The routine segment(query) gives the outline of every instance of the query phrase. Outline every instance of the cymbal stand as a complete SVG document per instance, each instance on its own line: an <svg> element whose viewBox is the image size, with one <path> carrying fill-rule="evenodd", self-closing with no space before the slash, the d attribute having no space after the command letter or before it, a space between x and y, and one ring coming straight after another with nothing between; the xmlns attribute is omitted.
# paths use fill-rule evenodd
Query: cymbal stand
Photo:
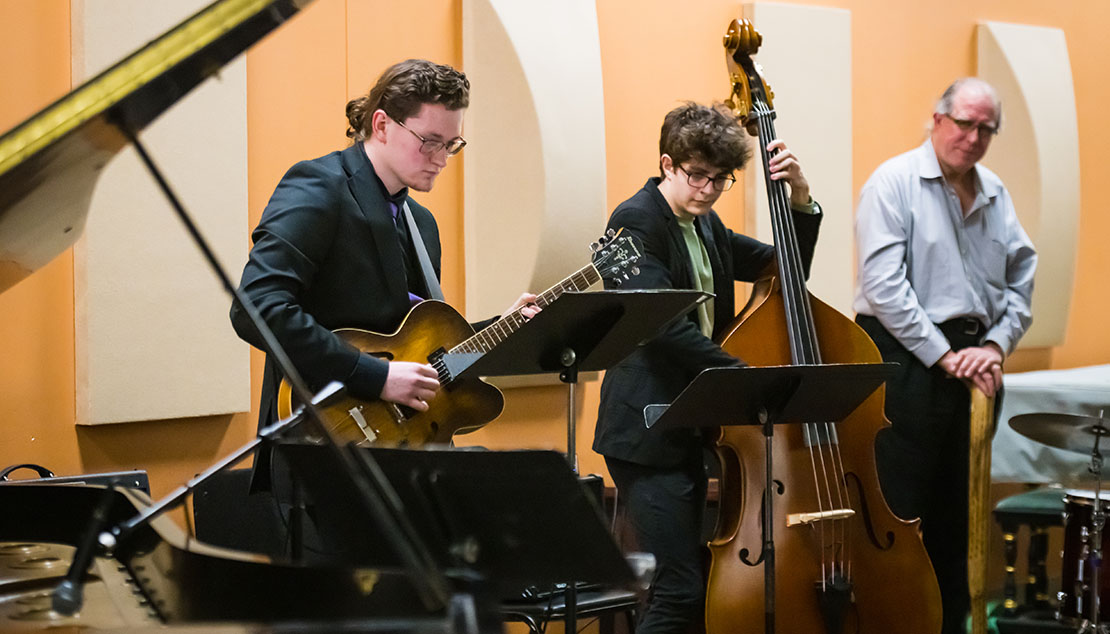
<svg viewBox="0 0 1110 634"><path fill-rule="evenodd" d="M1085 559L1092 564L1091 584L1089 588L1088 618L1083 621L1078 632L1082 634L1089 632L1096 634L1102 634L1108 631L1106 627L1100 624L1100 571L1102 560L1102 531L1105 521L1105 514L1101 497L1102 463L1102 457L1099 448L1102 433L1096 433L1089 470L1095 476L1094 507L1092 514L1089 553ZM1103 410L1099 412L1100 428L1103 417Z"/></svg>

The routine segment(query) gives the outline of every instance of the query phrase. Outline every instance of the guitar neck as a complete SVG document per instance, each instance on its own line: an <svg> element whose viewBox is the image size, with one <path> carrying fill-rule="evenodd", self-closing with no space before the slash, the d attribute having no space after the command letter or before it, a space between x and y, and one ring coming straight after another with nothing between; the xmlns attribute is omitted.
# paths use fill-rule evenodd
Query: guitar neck
<svg viewBox="0 0 1110 634"><path fill-rule="evenodd" d="M450 353L486 353L519 329L527 321L521 313L520 308L499 319L448 351ZM601 275L592 262L538 295L535 304L542 309L547 307L567 291L583 291L601 280Z"/></svg>

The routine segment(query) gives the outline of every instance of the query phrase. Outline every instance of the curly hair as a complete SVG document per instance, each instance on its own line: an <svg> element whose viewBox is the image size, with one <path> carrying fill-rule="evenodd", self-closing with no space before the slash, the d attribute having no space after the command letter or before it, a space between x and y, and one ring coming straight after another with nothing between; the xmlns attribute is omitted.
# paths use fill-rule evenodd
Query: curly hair
<svg viewBox="0 0 1110 634"><path fill-rule="evenodd" d="M717 102L711 106L687 102L666 114L662 127L659 145L660 155L668 154L676 166L692 160L702 161L724 172L729 172L742 168L751 157L752 151L746 133L726 106Z"/></svg>
<svg viewBox="0 0 1110 634"><path fill-rule="evenodd" d="M380 109L397 122L401 122L418 113L423 104L441 104L449 110L458 110L468 107L470 85L465 74L447 65L443 65L420 59L410 59L395 64L384 71L367 94L349 101L346 106L346 113L349 125L346 135L357 143L367 138L373 113Z"/></svg>

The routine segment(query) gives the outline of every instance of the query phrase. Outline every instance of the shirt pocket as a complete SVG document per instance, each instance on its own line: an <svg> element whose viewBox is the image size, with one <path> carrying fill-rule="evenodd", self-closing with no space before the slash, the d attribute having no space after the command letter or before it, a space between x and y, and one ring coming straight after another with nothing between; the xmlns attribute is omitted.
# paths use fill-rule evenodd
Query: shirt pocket
<svg viewBox="0 0 1110 634"><path fill-rule="evenodd" d="M1005 244L997 240L989 240L982 252L982 268L988 285L994 289L1004 290L1007 286L1006 274L1007 270L1007 249Z"/></svg>

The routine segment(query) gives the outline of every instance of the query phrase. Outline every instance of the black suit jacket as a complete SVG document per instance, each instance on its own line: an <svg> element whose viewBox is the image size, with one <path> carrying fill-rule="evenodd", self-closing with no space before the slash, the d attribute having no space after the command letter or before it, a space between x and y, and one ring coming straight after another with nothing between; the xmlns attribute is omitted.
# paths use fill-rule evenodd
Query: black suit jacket
<svg viewBox="0 0 1110 634"><path fill-rule="evenodd" d="M339 327L356 327L382 333L394 332L410 309L409 287L400 246L385 191L360 143L345 150L294 165L279 182L253 235L254 244L241 279L241 289L254 303L312 389L319 389L331 380L344 380L351 395L365 399L378 399L388 372L388 362L365 355L330 332ZM430 211L405 196L438 278L440 270L440 245L437 225ZM260 426L276 419L276 394L281 375L268 357L261 397ZM238 304L232 306L231 321L240 338L263 350L263 341ZM422 278L412 288L423 289Z"/></svg>
<svg viewBox="0 0 1110 634"><path fill-rule="evenodd" d="M644 422L645 405L671 403L698 373L707 368L742 364L700 332L696 310L671 324L658 336L637 348L631 355L606 372L602 385L593 450L606 456L650 466L669 467L684 464L692 451L700 451L700 441L696 431L647 429ZM623 284L622 289L694 289L693 267L677 219L658 189L659 178L652 178L631 198L617 207L609 221L609 228L621 228L642 240L645 254L639 265L640 273ZM714 211L694 221L712 265L714 290L714 337L735 318L734 280L751 282L774 259L774 247L727 229ZM807 276L822 215L794 212L794 223Z"/></svg>

